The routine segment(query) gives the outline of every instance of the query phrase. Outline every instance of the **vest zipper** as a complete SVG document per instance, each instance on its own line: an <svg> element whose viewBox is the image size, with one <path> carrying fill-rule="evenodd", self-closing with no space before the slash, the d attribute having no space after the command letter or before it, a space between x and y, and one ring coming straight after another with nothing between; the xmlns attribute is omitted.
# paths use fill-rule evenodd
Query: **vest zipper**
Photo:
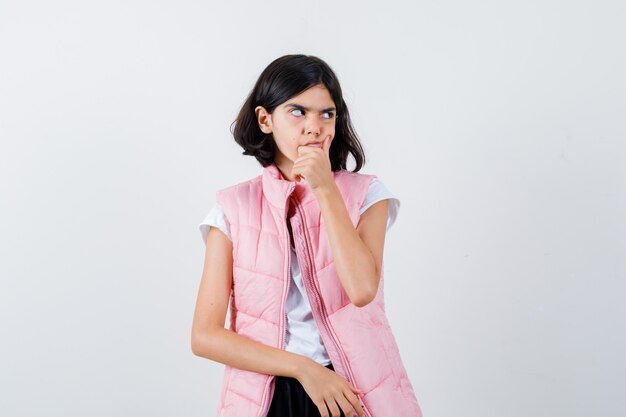
<svg viewBox="0 0 626 417"><path fill-rule="evenodd" d="M287 229L286 238L286 243L287 253L286 257L287 261L287 280L286 289L283 295L282 301L283 317L283 321L281 337L281 349L285 350L286 340L287 322L288 318L286 308L286 300L289 290L291 278L291 252L290 235ZM269 395L265 396L259 413L256 417L265 417L269 410L269 406L275 390L275 375L270 375L266 384L270 385ZM289 196L286 205L284 223L286 227L288 221L289 207ZM292 191L295 187L295 184L291 184L288 195L290 196Z"/></svg>
<svg viewBox="0 0 626 417"><path fill-rule="evenodd" d="M321 299L320 291L317 287L317 282L313 278L314 264L312 261L306 238L304 238L302 247L304 254L304 268L300 268L303 278L303 282L309 294L313 294L317 308L311 308L313 315L317 322L322 324L327 336L325 343L330 340L336 348L343 369L346 374L342 376L354 386L354 377L347 361L345 352L333 334L327 319L327 313ZM306 223L305 218L300 209L301 205L297 197L298 196L294 196L296 203L295 208L299 215L300 221L299 225L303 236L306 232ZM365 417L371 417L371 414L362 401L360 402ZM294 232L294 244L297 250L296 238ZM302 265L301 259L298 258L299 264ZM316 312L323 313L316 316ZM306 274L309 279L304 279ZM321 332L320 335L325 334Z"/></svg>
<svg viewBox="0 0 626 417"><path fill-rule="evenodd" d="M334 337L326 320L326 313L322 303L320 295L311 274L309 280L304 279L305 275L310 276L305 273L311 271L314 266L311 260L310 254L305 240L304 251L306 256L305 261L304 268L300 268L305 288L309 294L313 293L318 308L312 308L312 313L317 323L321 322L325 331L327 336L324 344L328 339L333 343L339 353L339 358L342 364L342 369L347 373L345 375L340 374L354 386L354 378L345 358L345 352L341 347ZM291 250L290 235L287 230L286 239L288 275L286 290L283 295L282 306L284 312L281 339L281 347L284 351L286 339L286 324L288 319L286 309L286 299L288 292L291 279ZM269 394L265 396L259 413L256 417L265 417L269 409L269 405L275 390L275 375L270 375L266 384L270 386ZM294 196L296 210L301 220L299 224L304 234L304 229L305 220L299 208L300 204L299 200ZM293 183L288 194L285 212L285 225L287 224L289 211L289 198L293 189L296 187ZM372 417L371 413L362 401L359 401L365 417ZM292 226L292 234L295 248L298 249L296 242L296 237ZM324 313L318 316L316 313L320 311ZM324 333L320 332L323 338ZM300 266L302 264L298 258Z"/></svg>

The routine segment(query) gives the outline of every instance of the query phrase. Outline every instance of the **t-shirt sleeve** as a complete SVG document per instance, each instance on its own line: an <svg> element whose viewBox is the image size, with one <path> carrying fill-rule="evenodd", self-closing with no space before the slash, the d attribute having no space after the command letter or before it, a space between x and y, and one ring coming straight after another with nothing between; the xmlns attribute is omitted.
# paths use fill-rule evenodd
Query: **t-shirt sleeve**
<svg viewBox="0 0 626 417"><path fill-rule="evenodd" d="M386 230L388 231L396 220L400 206L400 200L391 193L382 182L381 180L376 177L371 181L365 198L360 209L360 216L372 205L377 202L385 199L389 199L388 210L388 217Z"/></svg>
<svg viewBox="0 0 626 417"><path fill-rule="evenodd" d="M206 246L207 237L209 230L211 226L219 228L232 242L232 238L230 232L230 226L226 218L222 208L219 204L220 203L216 203L209 212L204 219L198 226L203 240Z"/></svg>

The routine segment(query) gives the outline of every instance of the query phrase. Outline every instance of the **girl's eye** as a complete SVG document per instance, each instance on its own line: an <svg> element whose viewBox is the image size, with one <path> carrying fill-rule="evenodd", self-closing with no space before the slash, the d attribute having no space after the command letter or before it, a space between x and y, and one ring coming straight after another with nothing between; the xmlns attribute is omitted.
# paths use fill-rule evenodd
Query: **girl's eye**
<svg viewBox="0 0 626 417"><path fill-rule="evenodd" d="M300 109L293 109L294 110L291 110L292 115L293 115L297 117L305 115L304 114L304 110ZM334 117L334 112L330 111L328 111L323 113L324 115L323 117L328 120L333 119Z"/></svg>

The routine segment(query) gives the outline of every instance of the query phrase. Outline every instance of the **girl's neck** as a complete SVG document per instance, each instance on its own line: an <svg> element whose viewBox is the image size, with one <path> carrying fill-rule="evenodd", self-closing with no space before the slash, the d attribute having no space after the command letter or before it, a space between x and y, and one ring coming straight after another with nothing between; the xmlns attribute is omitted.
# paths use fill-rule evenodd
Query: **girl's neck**
<svg viewBox="0 0 626 417"><path fill-rule="evenodd" d="M291 176L291 171L293 166L293 162L288 160L289 161L276 161L274 162L282 176L285 180L293 182L296 179Z"/></svg>

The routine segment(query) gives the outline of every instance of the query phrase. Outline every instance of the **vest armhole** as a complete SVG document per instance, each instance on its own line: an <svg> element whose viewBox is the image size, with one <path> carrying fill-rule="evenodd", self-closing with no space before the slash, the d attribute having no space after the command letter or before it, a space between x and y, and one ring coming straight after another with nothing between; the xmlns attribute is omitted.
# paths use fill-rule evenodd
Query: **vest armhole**
<svg viewBox="0 0 626 417"><path fill-rule="evenodd" d="M377 175L373 174L363 174L367 180L363 181L364 185L359 196L358 207L359 212L367 196L371 183L377 178L378 178ZM360 213L359 216L360 218Z"/></svg>
<svg viewBox="0 0 626 417"><path fill-rule="evenodd" d="M228 189L221 189L216 192L216 201L222 208L225 218L229 225L229 226L233 224L232 213L231 207L229 202L229 196L227 195Z"/></svg>

